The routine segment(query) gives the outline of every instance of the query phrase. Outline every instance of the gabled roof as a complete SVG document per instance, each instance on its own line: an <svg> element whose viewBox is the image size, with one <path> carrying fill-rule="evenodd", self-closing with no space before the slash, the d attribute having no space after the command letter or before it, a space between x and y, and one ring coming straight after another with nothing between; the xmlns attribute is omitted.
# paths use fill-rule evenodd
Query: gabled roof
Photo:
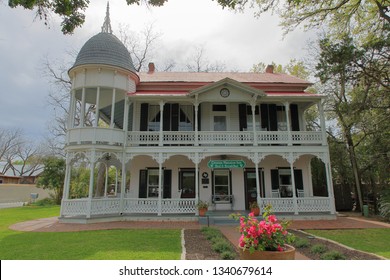
<svg viewBox="0 0 390 280"><path fill-rule="evenodd" d="M265 96L266 94L262 91L246 85L240 82L234 80L230 78L227 77L223 79L213 83L208 84L199 88L192 90L189 92L189 96L191 96L198 95L223 86L228 86L239 89L243 92L250 94L253 96Z"/></svg>

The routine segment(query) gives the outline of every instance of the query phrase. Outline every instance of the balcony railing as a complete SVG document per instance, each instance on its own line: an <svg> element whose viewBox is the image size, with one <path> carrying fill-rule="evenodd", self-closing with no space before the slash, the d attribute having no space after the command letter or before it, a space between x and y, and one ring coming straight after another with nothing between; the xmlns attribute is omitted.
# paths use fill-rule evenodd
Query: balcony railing
<svg viewBox="0 0 390 280"><path fill-rule="evenodd" d="M284 131L259 131L255 132L251 131L201 131L197 132L193 131L163 131L161 134L158 130L153 132L147 131L132 131L127 133L127 145L130 146L218 146L267 145L322 145L323 141L323 137L321 132L304 131L294 131L290 132ZM68 130L67 137L67 145L74 145L91 144L98 145L110 145L123 146L125 139L125 131L118 129L87 127L75 128Z"/></svg>
<svg viewBox="0 0 390 280"><path fill-rule="evenodd" d="M69 129L67 133L67 144L69 145L93 144L110 145L123 146L125 138L125 131L118 129L102 128L96 127L84 127L78 128Z"/></svg>
<svg viewBox="0 0 390 280"><path fill-rule="evenodd" d="M191 131L165 131L161 134L160 132L136 131L128 132L127 145L130 146L167 146L186 145L191 146L195 145L204 146L213 146L217 145L226 146L253 145L270 145L274 144L287 145L322 145L323 141L321 132L314 132L302 131L289 133L285 131L260 131L255 133L248 131L225 131L221 132L209 131L201 131L197 132Z"/></svg>

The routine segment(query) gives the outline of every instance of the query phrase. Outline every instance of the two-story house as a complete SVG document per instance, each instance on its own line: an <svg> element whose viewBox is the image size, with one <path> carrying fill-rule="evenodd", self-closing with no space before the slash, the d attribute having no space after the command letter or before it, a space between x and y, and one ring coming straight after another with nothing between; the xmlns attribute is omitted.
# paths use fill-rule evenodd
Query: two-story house
<svg viewBox="0 0 390 280"><path fill-rule="evenodd" d="M101 32L89 39L81 49L69 73L72 83L69 123L66 142L67 166L60 217L85 219L106 216L119 219L142 214L156 215L173 214L197 215L196 203L200 200L210 203L210 210L247 210L251 201L257 201L261 207L271 203L275 212L289 214L295 218L321 213L331 217L335 214L332 180L322 103L325 96L305 92L310 82L285 74L273 73L273 66L268 66L265 73L213 73L157 72L152 62L147 73L136 73L128 49L112 34L108 12ZM320 158L325 165L327 197L315 196L312 185L310 161L315 157ZM80 198L71 198L72 173L81 165L90 169L88 196ZM304 112L312 106L318 106L321 122L321 131L306 131ZM116 184L108 186L107 182L109 166L116 168ZM104 186L104 192L98 193L99 184ZM97 174L103 170L103 177Z"/></svg>

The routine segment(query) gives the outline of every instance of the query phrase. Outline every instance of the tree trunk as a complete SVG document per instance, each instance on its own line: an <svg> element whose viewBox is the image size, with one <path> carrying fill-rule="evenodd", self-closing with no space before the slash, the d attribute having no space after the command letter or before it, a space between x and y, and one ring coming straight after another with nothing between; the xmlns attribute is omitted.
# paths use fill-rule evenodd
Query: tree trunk
<svg viewBox="0 0 390 280"><path fill-rule="evenodd" d="M349 132L345 132L345 136L347 143L348 147L348 151L351 163L354 178L355 184L356 204L356 210L361 211L362 211L363 201L361 189L361 181L360 177L358 164L354 147L352 136Z"/></svg>

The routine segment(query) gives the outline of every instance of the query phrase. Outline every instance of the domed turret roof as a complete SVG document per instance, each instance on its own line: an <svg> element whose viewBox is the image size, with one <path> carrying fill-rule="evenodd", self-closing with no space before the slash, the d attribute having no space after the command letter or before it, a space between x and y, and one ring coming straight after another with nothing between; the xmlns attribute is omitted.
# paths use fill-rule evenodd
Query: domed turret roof
<svg viewBox="0 0 390 280"><path fill-rule="evenodd" d="M107 8L106 15L104 23L102 27L102 32L94 36L87 41L81 49L79 53L74 64L70 70L78 66L84 65L95 64L99 64L112 66L122 68L129 71L136 72L129 52L123 43L114 35L112 33L109 14L109 4L107 4Z"/></svg>
<svg viewBox="0 0 390 280"><path fill-rule="evenodd" d="M129 52L122 42L114 35L109 33L101 32L88 40L81 49L72 68L83 65L92 64L100 64L118 67L134 72L136 71L134 66Z"/></svg>

